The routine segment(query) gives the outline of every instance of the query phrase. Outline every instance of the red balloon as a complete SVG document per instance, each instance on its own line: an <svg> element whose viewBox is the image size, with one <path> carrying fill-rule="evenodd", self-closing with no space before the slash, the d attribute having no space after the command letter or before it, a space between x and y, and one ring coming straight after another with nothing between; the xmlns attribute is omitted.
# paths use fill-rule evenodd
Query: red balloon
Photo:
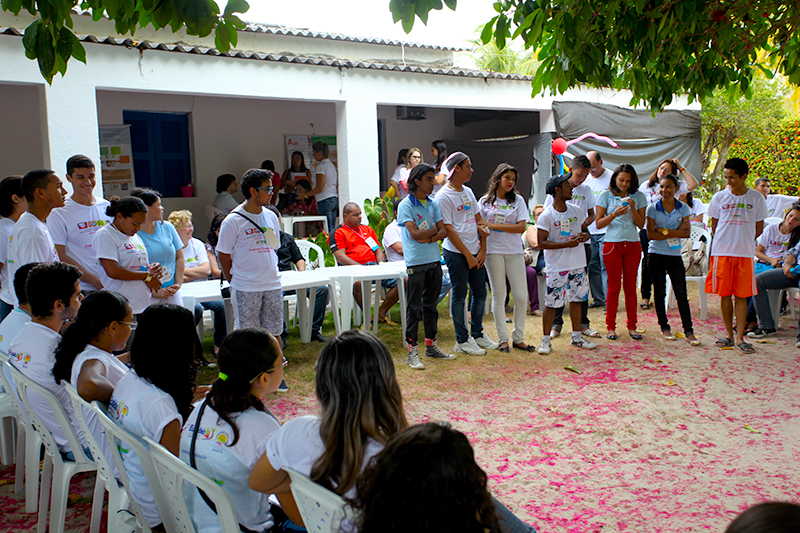
<svg viewBox="0 0 800 533"><path fill-rule="evenodd" d="M559 155L563 154L567 148L567 144L564 138L557 138L552 141L552 150L554 154Z"/></svg>

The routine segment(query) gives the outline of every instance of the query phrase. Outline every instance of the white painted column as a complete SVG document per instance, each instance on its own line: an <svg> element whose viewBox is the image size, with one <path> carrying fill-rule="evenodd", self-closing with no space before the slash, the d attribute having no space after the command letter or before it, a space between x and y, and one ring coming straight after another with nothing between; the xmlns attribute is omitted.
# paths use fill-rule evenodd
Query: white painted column
<svg viewBox="0 0 800 533"><path fill-rule="evenodd" d="M336 126L338 157L340 217L344 204L351 201L363 206L364 198L375 199L380 193L379 162L378 155L377 104L375 100L358 96L336 104Z"/></svg>
<svg viewBox="0 0 800 533"><path fill-rule="evenodd" d="M42 144L44 164L62 178L65 187L71 194L71 185L63 178L66 171L66 162L72 155L81 154L90 157L95 163L97 179L95 195L102 195L101 164L99 149L99 139L96 89L94 84L79 76L77 72L68 72L67 78L55 77L52 86L45 83L40 93L42 129L43 140Z"/></svg>

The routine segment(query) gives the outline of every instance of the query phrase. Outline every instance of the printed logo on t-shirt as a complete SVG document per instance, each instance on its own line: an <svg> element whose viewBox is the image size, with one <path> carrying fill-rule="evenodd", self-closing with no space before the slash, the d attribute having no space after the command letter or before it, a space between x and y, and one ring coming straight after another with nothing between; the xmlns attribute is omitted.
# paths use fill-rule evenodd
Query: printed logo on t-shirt
<svg viewBox="0 0 800 533"><path fill-rule="evenodd" d="M9 351L9 358L14 360L22 365L22 368L26 368L30 362L31 358L30 354L26 354L21 352L17 353Z"/></svg>
<svg viewBox="0 0 800 533"><path fill-rule="evenodd" d="M99 228L110 223L104 220L97 220L93 221L81 222L77 223L77 228L80 230L91 228Z"/></svg>
<svg viewBox="0 0 800 533"><path fill-rule="evenodd" d="M585 201L586 201L586 197L582 195L577 195L573 193L573 195L571 199L572 202L581 203Z"/></svg>
<svg viewBox="0 0 800 533"><path fill-rule="evenodd" d="M123 420L128 413L128 406L123 402L119 402L112 398L109 405L111 411L114 415L117 420Z"/></svg>
<svg viewBox="0 0 800 533"><path fill-rule="evenodd" d="M220 448L229 441L228 433L224 431L218 431L217 429L209 427L200 427L198 430L198 438L201 438L207 441L212 440L216 441L217 448ZM187 427L189 432L194 432L195 424L191 424Z"/></svg>
<svg viewBox="0 0 800 533"><path fill-rule="evenodd" d="M737 209L744 209L749 210L753 208L753 204L737 203L729 203L731 204L722 205L721 208L722 210Z"/></svg>

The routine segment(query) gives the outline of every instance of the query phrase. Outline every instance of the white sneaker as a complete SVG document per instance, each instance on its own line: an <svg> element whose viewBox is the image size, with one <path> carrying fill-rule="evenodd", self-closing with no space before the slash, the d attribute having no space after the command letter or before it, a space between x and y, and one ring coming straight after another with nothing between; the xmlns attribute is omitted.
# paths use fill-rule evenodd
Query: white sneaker
<svg viewBox="0 0 800 533"><path fill-rule="evenodd" d="M499 348L499 343L492 340L485 334L483 336L476 339L470 337L470 340L480 347L487 350L491 349L493 350Z"/></svg>
<svg viewBox="0 0 800 533"><path fill-rule="evenodd" d="M425 365L421 361L419 357L418 350L418 346L408 345L409 353L407 363L411 368L419 370L425 369Z"/></svg>
<svg viewBox="0 0 800 533"><path fill-rule="evenodd" d="M468 341L473 339L471 337L467 342L461 343L456 342L453 351L457 353L465 353L469 355L474 355L478 356L486 354L486 351L475 344L474 345Z"/></svg>
<svg viewBox="0 0 800 533"><path fill-rule="evenodd" d="M593 349L598 348L596 344L581 336L578 340L572 339L571 345L585 349Z"/></svg>
<svg viewBox="0 0 800 533"><path fill-rule="evenodd" d="M542 339L542 342L540 348L538 349L538 353L544 355L550 354L552 350L552 345L550 340L548 339Z"/></svg>

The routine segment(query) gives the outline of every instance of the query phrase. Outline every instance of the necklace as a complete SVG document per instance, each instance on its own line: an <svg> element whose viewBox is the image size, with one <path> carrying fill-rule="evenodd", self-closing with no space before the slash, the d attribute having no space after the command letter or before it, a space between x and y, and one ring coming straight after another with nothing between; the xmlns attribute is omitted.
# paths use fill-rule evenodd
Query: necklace
<svg viewBox="0 0 800 533"><path fill-rule="evenodd" d="M246 202L244 205L244 208L247 212L258 215L260 213L254 210L250 209Z"/></svg>

